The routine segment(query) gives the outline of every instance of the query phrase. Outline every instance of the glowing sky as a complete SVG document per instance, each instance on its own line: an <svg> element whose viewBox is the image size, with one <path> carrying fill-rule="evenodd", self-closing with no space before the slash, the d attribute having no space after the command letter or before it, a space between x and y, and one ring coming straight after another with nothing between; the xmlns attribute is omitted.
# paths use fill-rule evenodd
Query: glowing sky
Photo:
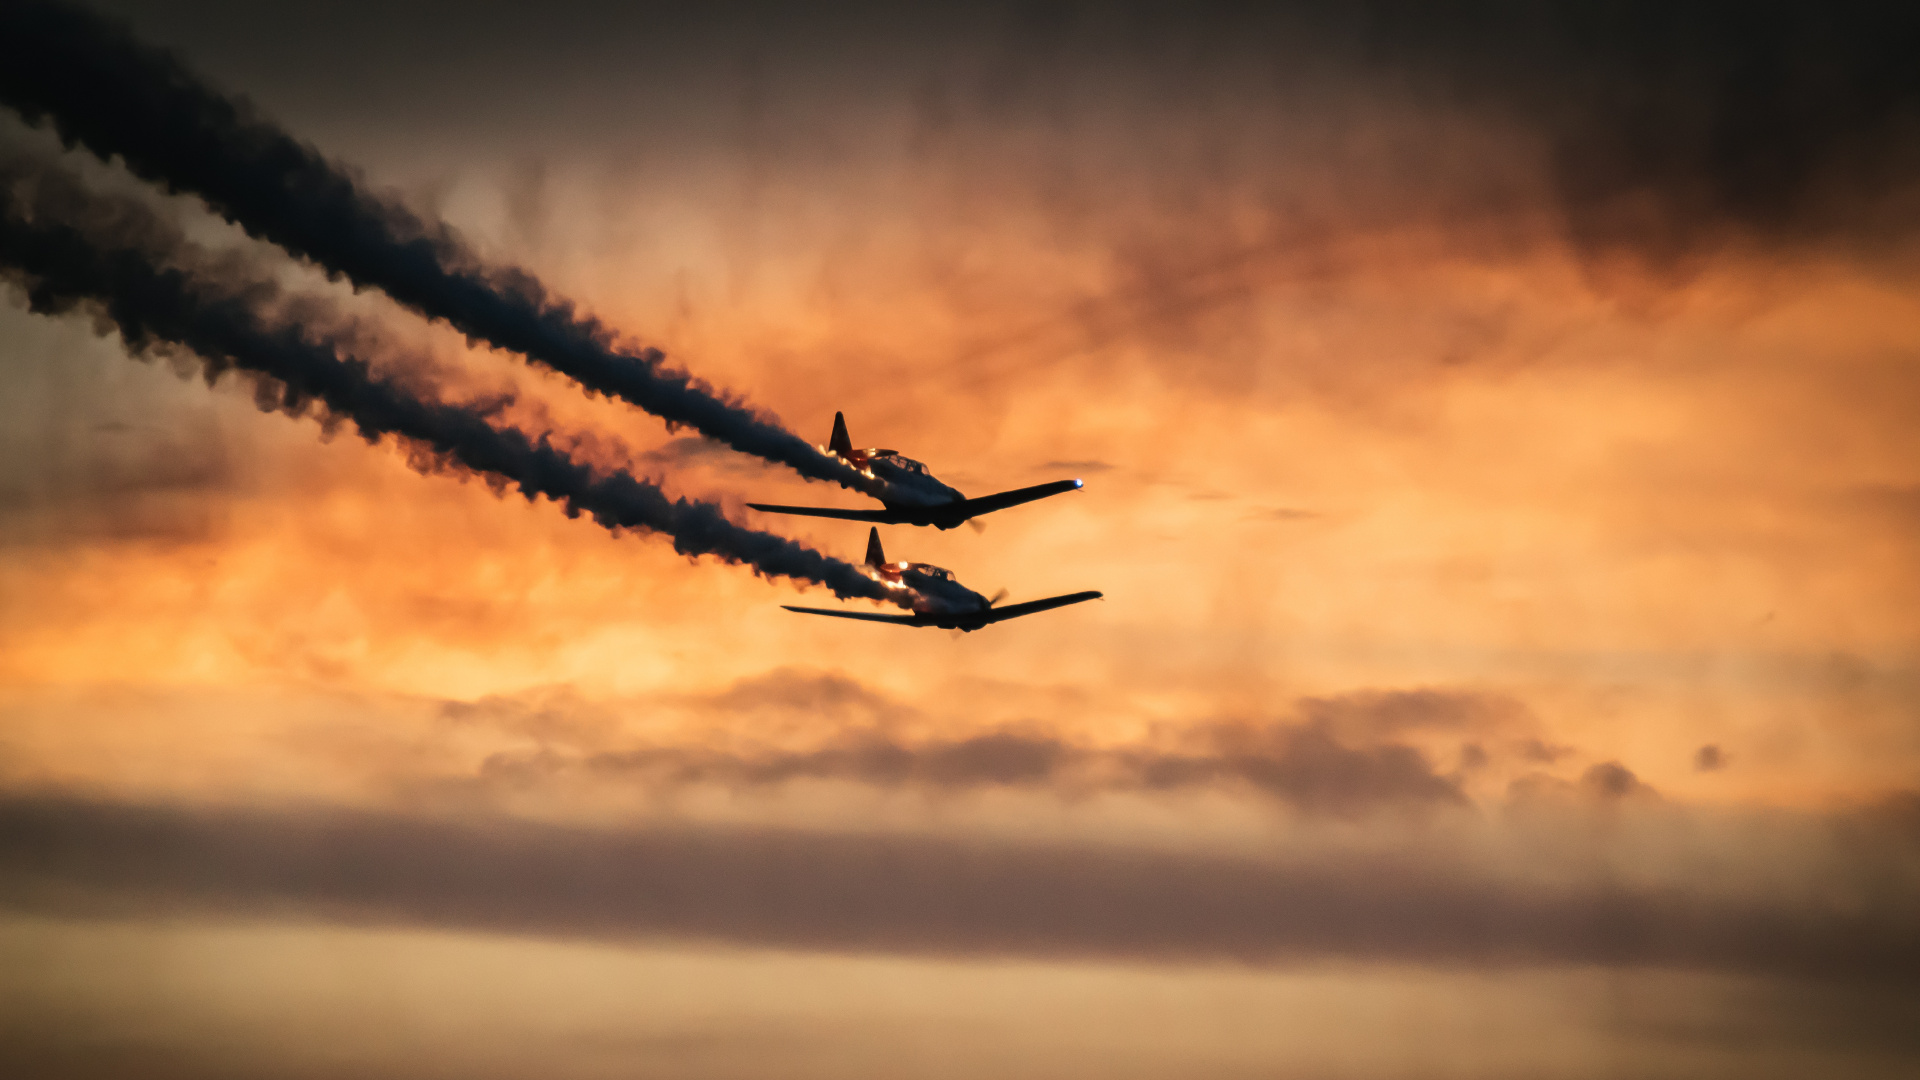
<svg viewBox="0 0 1920 1080"><path fill-rule="evenodd" d="M1057 7L921 14L341 6L292 13L236 4L113 4L138 32L416 208L817 442L844 410L857 445L899 448L969 495L1080 475L1086 490L991 515L984 531L882 528L888 550L1018 600L1097 587L1106 599L962 635L806 618L778 606L834 600L409 465L399 450L256 409L249 391L136 360L84 317L35 317L9 288L0 329L0 1045L47 1076L1908 1076L1920 1061L1920 299L1911 222L1920 183L1914 20L1758 12L1731 29L1692 7L1578 6L1556 17L1489 6L1173 17ZM597 454L849 560L862 554L864 525L751 515L745 500L859 506L861 498L701 442L272 254L185 197L152 196L204 242L248 250L481 388L519 388L524 422L593 433ZM121 192L146 189L5 114L0 139Z"/></svg>

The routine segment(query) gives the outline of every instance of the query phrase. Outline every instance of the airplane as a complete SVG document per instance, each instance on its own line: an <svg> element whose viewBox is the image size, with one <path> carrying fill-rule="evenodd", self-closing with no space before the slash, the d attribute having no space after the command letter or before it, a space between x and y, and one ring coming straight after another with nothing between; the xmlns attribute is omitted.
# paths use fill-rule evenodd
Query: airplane
<svg viewBox="0 0 1920 1080"><path fill-rule="evenodd" d="M892 591L912 593L915 615L897 615L784 605L784 609L796 612L917 627L936 627L970 632L989 624L1102 597L1100 591L1086 591L996 608L1000 596L989 599L960 585L950 571L928 564L904 562L888 563L875 527L870 532L865 564L870 576Z"/></svg>
<svg viewBox="0 0 1920 1080"><path fill-rule="evenodd" d="M892 524L932 525L946 531L983 514L1081 488L1081 479L1058 481L971 499L933 477L924 464L887 449L853 449L843 414L836 411L834 428L826 450L867 475L884 482L888 495L880 496L884 510L859 510L749 503L751 508L764 512Z"/></svg>

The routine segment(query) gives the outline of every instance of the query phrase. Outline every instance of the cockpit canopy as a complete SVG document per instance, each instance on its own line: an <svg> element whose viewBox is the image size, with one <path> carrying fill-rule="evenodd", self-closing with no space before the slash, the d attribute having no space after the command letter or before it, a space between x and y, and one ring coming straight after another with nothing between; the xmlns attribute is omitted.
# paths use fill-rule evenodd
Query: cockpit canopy
<svg viewBox="0 0 1920 1080"><path fill-rule="evenodd" d="M867 452L870 458L885 458L890 465L908 472L920 475L929 475L927 467L919 461L901 456L896 451L888 449L874 449Z"/></svg>
<svg viewBox="0 0 1920 1080"><path fill-rule="evenodd" d="M956 579L952 572L946 569L928 564L917 564L911 564L912 569L927 576L954 583Z"/></svg>

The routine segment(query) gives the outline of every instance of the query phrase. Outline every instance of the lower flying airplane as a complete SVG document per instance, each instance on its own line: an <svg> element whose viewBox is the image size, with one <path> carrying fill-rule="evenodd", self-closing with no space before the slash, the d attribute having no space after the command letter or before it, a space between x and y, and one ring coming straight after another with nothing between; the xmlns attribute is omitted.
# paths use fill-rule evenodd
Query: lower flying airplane
<svg viewBox="0 0 1920 1080"><path fill-rule="evenodd" d="M870 532L866 561L867 572L890 590L911 593L914 615L898 615L782 605L789 611L917 627L933 627L972 631L992 623L1103 597L1100 591L1086 591L996 608L997 597L989 599L960 585L950 571L924 563L887 562L875 527Z"/></svg>
<svg viewBox="0 0 1920 1080"><path fill-rule="evenodd" d="M971 499L933 477L924 464L887 449L853 449L843 414L837 413L828 451L862 472L885 483L888 494L881 497L883 510L861 510L748 503L752 508L765 512L892 524L931 525L949 530L979 515L1081 488L1081 479L1058 481Z"/></svg>

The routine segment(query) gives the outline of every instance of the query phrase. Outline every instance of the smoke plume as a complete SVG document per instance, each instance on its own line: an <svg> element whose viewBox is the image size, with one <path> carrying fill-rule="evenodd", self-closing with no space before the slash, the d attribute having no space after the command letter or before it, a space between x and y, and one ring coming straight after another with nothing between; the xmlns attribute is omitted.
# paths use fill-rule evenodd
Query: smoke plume
<svg viewBox="0 0 1920 1080"><path fill-rule="evenodd" d="M668 497L660 488L623 471L599 472L538 437L487 423L499 403L464 404L424 400L374 373L370 365L306 319L274 318L270 313L286 299L271 284L226 285L209 269L210 259L139 203L87 196L71 178L45 171L30 175L0 166L0 273L24 293L33 311L50 314L88 308L119 331L134 353L182 348L201 358L209 382L231 368L266 377L255 385L259 406L298 415L315 410L327 421L349 420L370 443L390 434L408 445L412 464L423 471L465 470L557 502L572 516L584 513L608 529L639 528L670 535L678 552L748 565L759 573L826 585L841 597L880 597L884 591L853 567L793 541L732 523L715 504Z"/></svg>
<svg viewBox="0 0 1920 1080"><path fill-rule="evenodd" d="M177 192L191 192L242 228L359 285L378 288L406 307L561 373L590 391L622 399L675 425L686 425L737 450L790 466L804 476L878 494L884 485L821 451L767 417L666 363L658 349L626 347L609 327L550 293L534 276L518 268L489 266L443 223L428 223L395 202L369 192L357 175L204 85L172 55L143 46L120 27L85 11L57 3L25 2L0 6L0 99L34 123L49 119L64 140L108 159L117 154L134 174Z"/></svg>

